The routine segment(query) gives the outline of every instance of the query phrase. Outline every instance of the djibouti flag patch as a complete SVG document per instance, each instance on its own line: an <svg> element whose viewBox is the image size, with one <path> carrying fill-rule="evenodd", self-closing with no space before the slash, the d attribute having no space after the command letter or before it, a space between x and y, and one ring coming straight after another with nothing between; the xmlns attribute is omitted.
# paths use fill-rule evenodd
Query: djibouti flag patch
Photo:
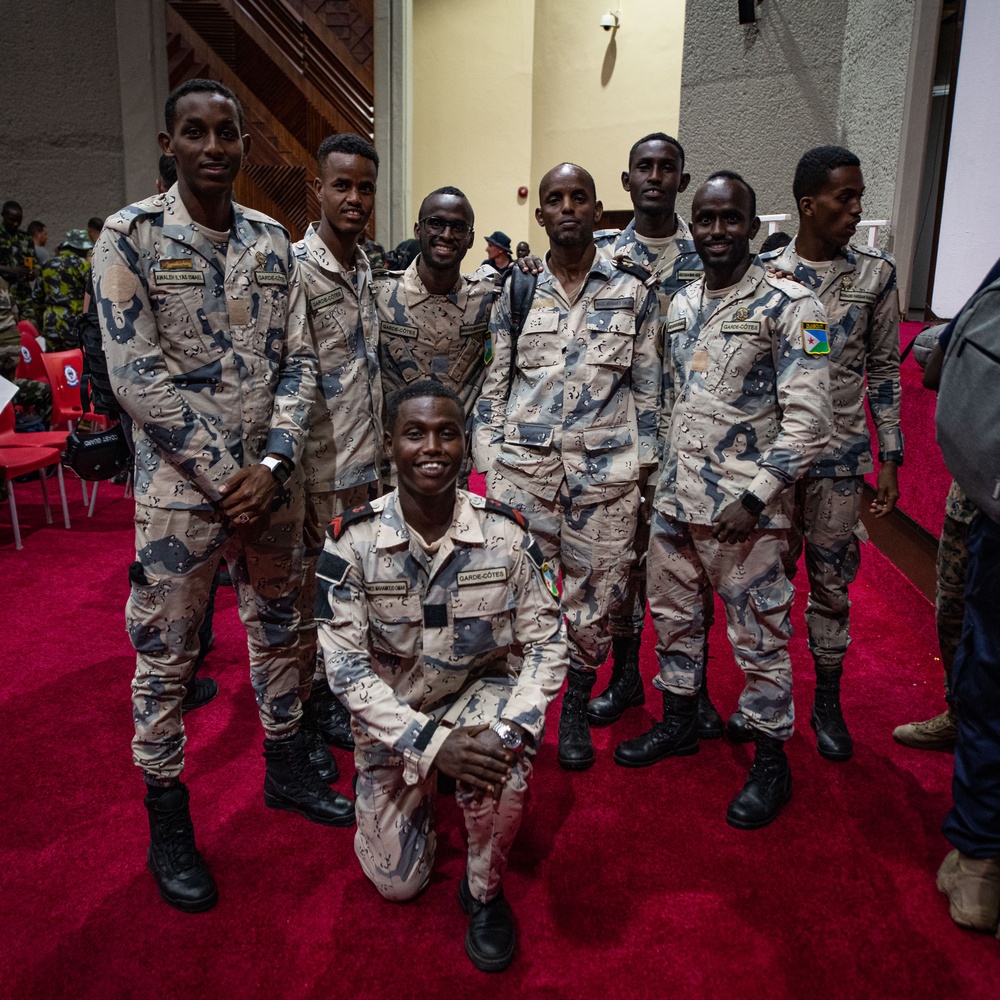
<svg viewBox="0 0 1000 1000"><path fill-rule="evenodd" d="M827 334L827 324L823 322L802 322L802 337L804 351L810 355L817 355L828 354L830 350Z"/></svg>
<svg viewBox="0 0 1000 1000"><path fill-rule="evenodd" d="M484 345L484 364L489 365L492 361L494 356L492 332L487 332Z"/></svg>

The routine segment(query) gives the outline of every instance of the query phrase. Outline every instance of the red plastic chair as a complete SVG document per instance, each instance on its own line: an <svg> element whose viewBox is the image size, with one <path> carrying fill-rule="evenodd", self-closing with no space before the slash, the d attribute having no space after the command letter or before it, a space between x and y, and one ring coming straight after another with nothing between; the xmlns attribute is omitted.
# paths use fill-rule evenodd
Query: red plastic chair
<svg viewBox="0 0 1000 1000"><path fill-rule="evenodd" d="M0 411L0 446L7 447L27 447L31 448L46 447L55 447L61 452L65 451L66 441L70 432L65 430L34 432L17 432L13 401Z"/></svg>
<svg viewBox="0 0 1000 1000"><path fill-rule="evenodd" d="M15 373L15 378L25 378L44 382L48 382L48 377L42 359L44 353L37 339L37 331L30 321L23 320L18 323L21 346L21 359Z"/></svg>
<svg viewBox="0 0 1000 1000"><path fill-rule="evenodd" d="M70 431L83 415L81 392L82 366L83 359L81 349L67 351L42 353L42 360L52 391L52 408L51 424L52 428L65 422Z"/></svg>
<svg viewBox="0 0 1000 1000"><path fill-rule="evenodd" d="M14 478L20 476L54 466L58 479L65 527L70 530L70 522L61 463L60 453L57 448L0 447L0 468L4 473L6 481L16 550L23 549L17 512ZM53 522L47 493L46 479L43 474L40 479L47 525Z"/></svg>

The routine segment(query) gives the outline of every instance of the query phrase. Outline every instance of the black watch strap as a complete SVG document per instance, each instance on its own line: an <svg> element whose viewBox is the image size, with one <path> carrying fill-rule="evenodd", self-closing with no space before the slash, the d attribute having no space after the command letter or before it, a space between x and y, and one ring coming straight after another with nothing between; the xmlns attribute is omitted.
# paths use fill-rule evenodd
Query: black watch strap
<svg viewBox="0 0 1000 1000"><path fill-rule="evenodd" d="M764 510L766 503L750 491L744 491L740 499L741 505L750 513L758 518Z"/></svg>

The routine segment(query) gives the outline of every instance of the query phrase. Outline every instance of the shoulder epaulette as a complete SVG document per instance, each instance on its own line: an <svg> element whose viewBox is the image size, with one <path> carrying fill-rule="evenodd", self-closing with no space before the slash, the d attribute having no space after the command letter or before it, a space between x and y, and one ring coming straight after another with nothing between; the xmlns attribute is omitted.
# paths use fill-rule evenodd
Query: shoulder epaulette
<svg viewBox="0 0 1000 1000"><path fill-rule="evenodd" d="M638 279L644 284L654 280L652 273L648 268L637 262L627 255L620 254L612 257L612 263L615 268Z"/></svg>
<svg viewBox="0 0 1000 1000"><path fill-rule="evenodd" d="M469 499L473 506L491 513L496 513L513 521L524 529L528 531L528 522L522 513L507 505L494 499L482 497L471 493Z"/></svg>
<svg viewBox="0 0 1000 1000"><path fill-rule="evenodd" d="M892 255L875 247L868 246L867 244L858 245L851 243L850 248L854 253L873 258L883 260L895 266L895 261Z"/></svg>
<svg viewBox="0 0 1000 1000"><path fill-rule="evenodd" d="M764 276L764 281L783 292L789 297L795 299L808 297L813 295L813 291L808 287L793 279L789 278L780 278L765 271Z"/></svg>
<svg viewBox="0 0 1000 1000"><path fill-rule="evenodd" d="M242 215L245 220L254 222L277 228L287 236L289 231L282 224L272 217L264 213L243 205L238 205L234 204L234 212L238 215Z"/></svg>
<svg viewBox="0 0 1000 1000"><path fill-rule="evenodd" d="M352 508L333 518L326 532L336 541L340 539L344 532L351 524L370 519L378 515L379 511L374 508L371 503L365 503Z"/></svg>
<svg viewBox="0 0 1000 1000"><path fill-rule="evenodd" d="M128 233L137 220L143 217L160 214L164 210L166 194L159 194L127 206L108 217L105 223L105 228L122 233Z"/></svg>

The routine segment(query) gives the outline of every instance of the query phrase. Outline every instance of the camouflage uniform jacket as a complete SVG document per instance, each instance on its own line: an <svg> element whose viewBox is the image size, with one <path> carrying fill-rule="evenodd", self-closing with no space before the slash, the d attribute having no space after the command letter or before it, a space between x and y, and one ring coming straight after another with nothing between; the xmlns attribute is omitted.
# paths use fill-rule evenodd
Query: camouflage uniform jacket
<svg viewBox="0 0 1000 1000"><path fill-rule="evenodd" d="M487 360L487 336L490 314L498 289L494 275L463 276L454 290L445 296L428 293L417 272L419 255L404 272L392 272L375 282L375 297L379 322L379 336L383 386L386 395L421 377L436 379L455 391L461 400L470 419L484 379Z"/></svg>
<svg viewBox="0 0 1000 1000"><path fill-rule="evenodd" d="M859 476L875 471L864 408L866 374L869 406L879 439L880 461L903 459L903 442L900 427L899 320L895 263L889 255L872 247L844 246L823 276L799 258L794 238L791 245L762 257L769 264L790 273L816 293L826 312L829 325L830 396L833 414L833 428L830 441L806 474L812 477Z"/></svg>
<svg viewBox="0 0 1000 1000"><path fill-rule="evenodd" d="M760 521L763 527L788 527L790 523L779 494L804 473L829 439L831 421L826 355L806 352L808 337L825 334L825 315L814 294L795 281L770 277L756 258L740 282L721 298L704 298L704 278L691 284L672 298L666 325L669 346L664 365L664 400L659 427L663 456L654 504L662 514L693 524L710 525L728 504L749 490L767 505Z"/></svg>
<svg viewBox="0 0 1000 1000"><path fill-rule="evenodd" d="M661 320L666 316L670 300L676 292L692 281L697 279L703 274L703 264L695 249L688 225L678 214L675 218L677 228L672 242L659 256L636 236L634 219L624 230L603 230L595 233L595 243L601 256L606 258L625 257L647 269L655 280L658 294Z"/></svg>
<svg viewBox="0 0 1000 1000"><path fill-rule="evenodd" d="M7 353L20 357L20 334L16 321L8 283L0 276L0 352Z"/></svg>
<svg viewBox="0 0 1000 1000"><path fill-rule="evenodd" d="M289 292L299 281L287 232L271 218L236 204L225 257L193 221L174 186L169 192L126 207L108 219L94 251L94 283L111 383L122 407L135 420L135 499L142 505L178 509L209 509L221 496L219 489L242 465L257 463L270 452L298 463L316 383L316 357L308 337L304 313L288 311ZM162 292L151 298L150 287Z"/></svg>
<svg viewBox="0 0 1000 1000"><path fill-rule="evenodd" d="M319 365L318 381L319 389L314 400L302 461L307 493L343 490L377 480L382 448L382 387L379 371L377 331L368 258L359 247L355 254L353 279L318 236L313 224L293 249L298 265L299 282L290 299L291 312L304 311Z"/></svg>
<svg viewBox="0 0 1000 1000"><path fill-rule="evenodd" d="M32 239L22 230L11 232L0 222L0 266L9 267L21 267L25 266L37 268L37 257ZM19 309L19 319L29 319L33 314L31 290L31 278L15 278L6 276L12 300ZM25 263L30 258L33 263Z"/></svg>
<svg viewBox="0 0 1000 1000"><path fill-rule="evenodd" d="M533 301L517 343L515 360L511 358L509 283L500 298L490 323L495 353L477 409L473 446L477 470L497 467L510 482L545 500L554 500L565 477L571 495L581 504L598 503L625 495L637 481L640 467L654 467L657 461L656 430L662 368L657 346L659 319L657 295L598 255L581 289L572 305L547 264L537 280Z"/></svg>
<svg viewBox="0 0 1000 1000"><path fill-rule="evenodd" d="M90 271L86 258L65 247L40 268L33 289L33 302L36 328L45 339L48 351L59 351L75 349L80 346L74 327L74 320L82 313L84 296Z"/></svg>
<svg viewBox="0 0 1000 1000"><path fill-rule="evenodd" d="M568 660L564 626L552 579L543 575L540 549L509 508L500 513L486 499L458 490L451 526L433 556L411 537L400 508L397 490L333 521L317 569L318 593L315 612L330 685L352 714L357 751L370 763L402 762L408 783L425 778L449 730L438 723L474 682L489 677L512 688L503 713L540 743L547 709L565 677ZM519 661L508 656L515 643L522 657Z"/></svg>

